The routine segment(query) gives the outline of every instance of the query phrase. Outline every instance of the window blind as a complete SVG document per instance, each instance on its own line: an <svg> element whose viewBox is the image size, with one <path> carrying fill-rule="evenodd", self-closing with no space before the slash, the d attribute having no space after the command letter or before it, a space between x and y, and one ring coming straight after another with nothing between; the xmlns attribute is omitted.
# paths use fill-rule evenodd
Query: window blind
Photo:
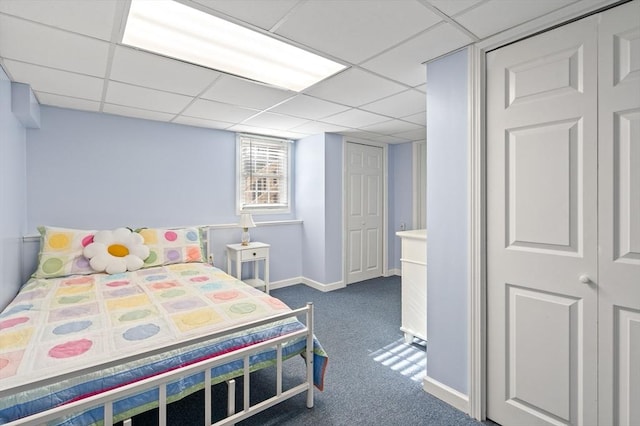
<svg viewBox="0 0 640 426"><path fill-rule="evenodd" d="M266 138L250 135L240 135L240 210L253 209L280 209L288 207L289 171L289 142L285 140Z"/></svg>

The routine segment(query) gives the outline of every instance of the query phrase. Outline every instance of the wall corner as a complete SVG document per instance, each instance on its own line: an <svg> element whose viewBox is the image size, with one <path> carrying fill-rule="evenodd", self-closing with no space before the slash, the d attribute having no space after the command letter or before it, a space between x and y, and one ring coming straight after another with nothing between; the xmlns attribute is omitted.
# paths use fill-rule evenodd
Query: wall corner
<svg viewBox="0 0 640 426"><path fill-rule="evenodd" d="M11 84L11 107L13 113L26 128L40 128L40 106L29 84L13 82Z"/></svg>

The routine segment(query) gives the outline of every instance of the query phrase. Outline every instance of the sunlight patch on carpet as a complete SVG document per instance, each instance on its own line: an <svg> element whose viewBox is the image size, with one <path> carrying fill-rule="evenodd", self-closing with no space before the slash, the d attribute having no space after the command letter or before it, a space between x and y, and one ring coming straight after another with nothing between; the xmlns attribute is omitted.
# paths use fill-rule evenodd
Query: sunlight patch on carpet
<svg viewBox="0 0 640 426"><path fill-rule="evenodd" d="M409 378L413 381L419 382L426 376L426 352L422 349L414 345L405 344L404 339L400 339L382 348L371 353L369 356L373 357L374 361L378 362L394 371L398 372L404 376Z"/></svg>

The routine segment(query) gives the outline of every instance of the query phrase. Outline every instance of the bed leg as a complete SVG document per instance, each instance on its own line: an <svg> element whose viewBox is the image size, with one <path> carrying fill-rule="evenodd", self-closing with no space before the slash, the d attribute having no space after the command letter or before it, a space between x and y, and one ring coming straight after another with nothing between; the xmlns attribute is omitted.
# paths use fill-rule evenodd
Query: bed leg
<svg viewBox="0 0 640 426"><path fill-rule="evenodd" d="M132 419L127 419L123 421L123 426L132 426Z"/></svg>
<svg viewBox="0 0 640 426"><path fill-rule="evenodd" d="M204 388L205 396L205 426L211 425L212 411L212 401L211 403L212 396L211 373L211 368L207 368L205 372Z"/></svg>
<svg viewBox="0 0 640 426"><path fill-rule="evenodd" d="M232 379L227 381L228 391L227 417L232 415L235 414L235 402L236 384L234 379Z"/></svg>
<svg viewBox="0 0 640 426"><path fill-rule="evenodd" d="M306 368L308 386L307 395L307 400L306 404L307 408L313 408L314 404L314 388L313 365L314 361L313 352L314 354L313 347L314 326L313 303L307 303L308 310L306 319L308 331L306 346Z"/></svg>

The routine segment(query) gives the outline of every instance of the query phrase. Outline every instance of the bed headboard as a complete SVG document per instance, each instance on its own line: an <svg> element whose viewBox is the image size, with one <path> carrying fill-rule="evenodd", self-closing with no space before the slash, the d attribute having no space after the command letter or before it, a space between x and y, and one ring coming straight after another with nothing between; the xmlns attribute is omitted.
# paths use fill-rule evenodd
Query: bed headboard
<svg viewBox="0 0 640 426"><path fill-rule="evenodd" d="M37 267L39 249L40 247L40 235L31 235L23 237L22 248L22 263L21 284L26 283Z"/></svg>

